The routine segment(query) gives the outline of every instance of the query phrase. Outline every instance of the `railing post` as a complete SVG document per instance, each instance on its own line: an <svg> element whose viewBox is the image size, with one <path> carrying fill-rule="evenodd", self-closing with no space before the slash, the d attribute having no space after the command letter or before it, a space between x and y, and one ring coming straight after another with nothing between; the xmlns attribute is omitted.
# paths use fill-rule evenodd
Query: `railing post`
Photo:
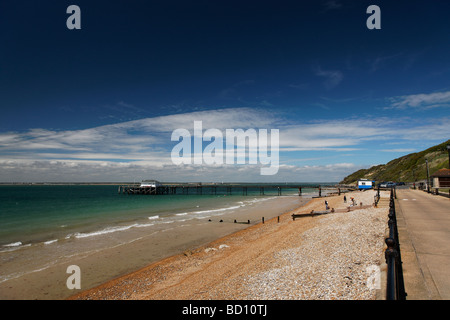
<svg viewBox="0 0 450 320"><path fill-rule="evenodd" d="M395 216L392 209L390 208L388 216L389 218L388 222L389 230L389 237L395 240L395 235L394 231L395 225Z"/></svg>
<svg viewBox="0 0 450 320"><path fill-rule="evenodd" d="M386 296L386 300L397 300L396 269L395 264L398 254L395 248L395 240L390 237L385 239L385 241L387 248L385 251L385 256L387 267L387 275Z"/></svg>

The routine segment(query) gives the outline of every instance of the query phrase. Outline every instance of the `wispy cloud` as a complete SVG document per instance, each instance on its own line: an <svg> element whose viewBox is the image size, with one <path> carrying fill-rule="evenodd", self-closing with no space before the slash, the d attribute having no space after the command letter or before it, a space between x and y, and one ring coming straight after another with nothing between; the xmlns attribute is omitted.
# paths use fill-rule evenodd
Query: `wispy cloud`
<svg viewBox="0 0 450 320"><path fill-rule="evenodd" d="M116 161L147 161L155 158L162 159L160 155L161 150L167 151L171 141L170 137L173 130L180 128L192 128L194 121L202 121L205 128L215 128L221 130L234 127L241 128L266 128L274 124L277 119L266 111L247 108L238 108L196 112L148 118L81 130L57 131L42 129L32 129L25 132L9 132L0 134L0 158L13 155L18 158L41 159L47 158L52 159L58 158L63 159L106 159ZM166 158L166 162L170 161L170 152Z"/></svg>
<svg viewBox="0 0 450 320"><path fill-rule="evenodd" d="M178 166L171 164L159 166L137 163L118 163L105 161L55 160L48 161L14 160L0 160L0 166L2 170L0 177L3 181L33 181L56 182L64 181L77 182L101 181L106 182L139 181L150 178L166 181L218 181L231 182L240 181L273 182L273 176L263 176L259 175L260 168L256 165L225 165L205 166L183 165ZM340 181L345 176L366 166L350 163L336 163L338 164L297 166L281 164L275 180L280 181L295 181L328 182Z"/></svg>
<svg viewBox="0 0 450 320"><path fill-rule="evenodd" d="M325 78L324 83L323 83L326 89L329 90L333 89L341 83L344 77L343 73L341 71L337 70L323 70L320 66L314 69L314 71L316 76L322 77Z"/></svg>
<svg viewBox="0 0 450 320"><path fill-rule="evenodd" d="M368 139L374 139L383 135L387 132L383 121L372 121L372 124L370 125L360 119L353 120L332 120L286 126L280 133L280 147L284 150L294 151L303 150L328 150L345 151L356 150L361 143Z"/></svg>
<svg viewBox="0 0 450 320"><path fill-rule="evenodd" d="M406 153L410 153L416 151L415 149L411 148L400 148L396 149L383 149L379 151L386 152L394 152L399 153L397 152L404 153L402 152Z"/></svg>
<svg viewBox="0 0 450 320"><path fill-rule="evenodd" d="M374 59L371 62L371 67L370 71L373 72L375 72L387 66L389 62L390 61L394 60L402 56L404 54L400 53L397 53L397 54L378 56Z"/></svg>
<svg viewBox="0 0 450 320"><path fill-rule="evenodd" d="M437 92L425 94L417 94L394 97L388 99L391 104L384 109L405 109L409 108L422 110L441 107L450 107L450 91L444 91L442 92Z"/></svg>
<svg viewBox="0 0 450 320"><path fill-rule="evenodd" d="M323 4L325 12L326 11L340 9L342 6L343 5L339 2L335 0L331 0L327 1Z"/></svg>
<svg viewBox="0 0 450 320"><path fill-rule="evenodd" d="M223 181L233 180L238 181L261 179L258 166L250 166L226 165L222 166L192 165L177 166L172 163L170 155L176 143L170 140L172 131L182 127L193 133L193 121L202 121L203 130L215 128L223 131L227 129L279 129L280 135L279 153L282 164L276 177L267 177L290 181L296 177L309 177L318 179L329 169L331 178L335 173L348 174L363 165L357 162L358 156L368 150L387 152L412 152L411 143L419 137L423 140L436 141L436 131L443 137L450 137L449 119L423 119L414 122L409 119L387 118L362 118L327 120L303 122L299 120L294 122L288 117L261 109L245 108L235 108L185 113L135 120L81 130L56 131L39 128L31 129L25 132L10 132L0 133L0 181L129 181L130 177L148 177L149 171L154 178L171 179ZM327 151L323 155L328 157L341 156L343 151L353 151L353 160L346 165L316 166L313 159L310 164L301 167L288 165L285 163L295 163L295 159L309 155L307 151ZM403 144L402 149L387 149L386 145L393 141Z"/></svg>

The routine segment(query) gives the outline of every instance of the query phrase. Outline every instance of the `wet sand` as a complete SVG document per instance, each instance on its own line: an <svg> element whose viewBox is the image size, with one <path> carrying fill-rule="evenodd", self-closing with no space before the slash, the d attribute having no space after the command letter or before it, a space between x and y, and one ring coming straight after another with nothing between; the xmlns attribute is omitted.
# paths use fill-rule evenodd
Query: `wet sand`
<svg viewBox="0 0 450 320"><path fill-rule="evenodd" d="M307 204L280 216L280 220L276 217L218 239L209 243L159 261L137 271L123 276L71 297L71 299L124 299L147 300L244 299L376 299L376 288L370 286L371 276L367 271L380 266L384 243L384 237L387 225L387 208L372 208L374 191L347 193L347 203L343 203L343 195L314 199ZM323 211L325 198L336 212L312 217L306 216L292 221L291 213L308 213L312 210ZM346 209L352 196L358 205L348 213ZM364 206L360 207L360 201Z"/></svg>

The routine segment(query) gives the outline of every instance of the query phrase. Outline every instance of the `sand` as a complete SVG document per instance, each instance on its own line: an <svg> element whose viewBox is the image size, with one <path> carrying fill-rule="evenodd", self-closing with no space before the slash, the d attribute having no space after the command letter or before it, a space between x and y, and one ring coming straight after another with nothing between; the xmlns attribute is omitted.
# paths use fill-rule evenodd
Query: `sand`
<svg viewBox="0 0 450 320"><path fill-rule="evenodd" d="M159 261L137 271L115 279L71 297L71 299L129 299L138 300L157 299L198 300L211 299L360 299L375 299L377 292L377 272L383 262L381 258L384 247L384 238L387 225L388 208L376 208L372 207L375 191L346 193L347 203L343 203L343 195L314 199L307 204L280 216L249 227L209 243ZM324 200L328 201L330 208L334 208L336 212L312 217L307 216L293 220L291 215L325 210ZM357 205L348 213L347 209L351 197L355 198ZM381 197L388 197L388 193L383 193Z"/></svg>

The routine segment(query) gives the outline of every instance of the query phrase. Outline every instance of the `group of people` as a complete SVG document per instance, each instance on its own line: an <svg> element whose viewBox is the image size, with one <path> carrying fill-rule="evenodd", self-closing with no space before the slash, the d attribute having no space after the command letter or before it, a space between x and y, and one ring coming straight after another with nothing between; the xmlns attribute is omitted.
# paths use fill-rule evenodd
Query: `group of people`
<svg viewBox="0 0 450 320"><path fill-rule="evenodd" d="M356 204L356 202L354 198L352 197L351 196L351 201L353 206L357 205ZM344 195L344 199L343 197L344 201L345 204L347 201L346 195Z"/></svg>

